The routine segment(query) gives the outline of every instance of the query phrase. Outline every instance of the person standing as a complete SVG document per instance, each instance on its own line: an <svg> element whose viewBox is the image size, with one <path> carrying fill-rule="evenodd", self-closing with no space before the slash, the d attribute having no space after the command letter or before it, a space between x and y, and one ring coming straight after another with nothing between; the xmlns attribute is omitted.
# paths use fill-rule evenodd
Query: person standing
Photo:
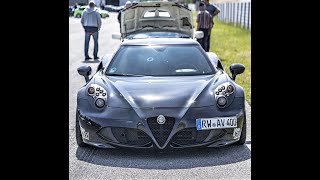
<svg viewBox="0 0 320 180"><path fill-rule="evenodd" d="M120 34L121 32L121 15L122 11L123 11L127 8L132 5L131 1L126 1L126 2L123 9L120 11L119 12L117 17L120 27Z"/></svg>
<svg viewBox="0 0 320 180"><path fill-rule="evenodd" d="M85 45L84 49L85 59L86 61L90 59L92 59L89 55L88 53L90 38L92 35L94 42L94 50L93 54L94 56L94 60L99 60L98 53L98 39L99 31L101 27L102 22L101 21L101 17L99 13L97 8L95 8L95 3L94 1L90 1L89 3L89 7L84 10L81 17L81 23L85 31Z"/></svg>
<svg viewBox="0 0 320 180"><path fill-rule="evenodd" d="M214 24L214 20L213 22L214 16L215 16L219 14L220 13L220 9L214 5L209 3L209 0L204 0L204 2L206 6L206 10L211 14L212 18L212 26L210 30L209 31L208 36L207 49L210 50L210 37L212 28Z"/></svg>
<svg viewBox="0 0 320 180"><path fill-rule="evenodd" d="M199 6L199 10L200 10L197 16L196 23L197 21L197 31L201 31L204 33L204 37L200 39L197 39L197 40L205 51L207 52L209 51L208 47L209 47L207 43L209 42L208 40L209 34L209 30L211 30L213 22L212 21L212 17L208 11L207 11L204 3L202 2L200 2Z"/></svg>
<svg viewBox="0 0 320 180"><path fill-rule="evenodd" d="M73 7L75 11L78 7L78 3L75 3L74 7Z"/></svg>

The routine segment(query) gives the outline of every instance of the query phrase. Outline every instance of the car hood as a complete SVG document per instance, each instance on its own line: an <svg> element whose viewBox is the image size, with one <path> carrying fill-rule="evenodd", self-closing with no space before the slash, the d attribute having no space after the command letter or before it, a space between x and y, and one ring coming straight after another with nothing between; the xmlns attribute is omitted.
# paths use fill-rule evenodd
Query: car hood
<svg viewBox="0 0 320 180"><path fill-rule="evenodd" d="M156 32L161 31L172 32L176 32L188 35L189 37L193 38L194 30L193 28L192 11L174 2L139 2L123 10L121 15L121 30L122 38L126 38L130 34L145 32Z"/></svg>
<svg viewBox="0 0 320 180"><path fill-rule="evenodd" d="M210 94L212 87L218 80L217 76L213 75L206 75L208 76L172 77L121 77L109 76L104 78L104 82L112 94L108 100L108 106L112 107L116 107L118 106L123 107L128 103L133 108L165 108L169 107L184 108L188 108L191 106L207 106L212 105L213 100L208 100L208 94ZM197 99L200 94L204 94L202 99Z"/></svg>

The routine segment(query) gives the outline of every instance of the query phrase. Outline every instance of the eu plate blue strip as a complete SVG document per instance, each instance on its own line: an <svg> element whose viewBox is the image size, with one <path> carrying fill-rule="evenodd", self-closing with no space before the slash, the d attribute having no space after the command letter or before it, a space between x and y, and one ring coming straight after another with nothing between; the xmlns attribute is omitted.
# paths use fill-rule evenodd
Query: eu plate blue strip
<svg viewBox="0 0 320 180"><path fill-rule="evenodd" d="M197 130L202 130L201 123L201 119L196 119L196 124Z"/></svg>

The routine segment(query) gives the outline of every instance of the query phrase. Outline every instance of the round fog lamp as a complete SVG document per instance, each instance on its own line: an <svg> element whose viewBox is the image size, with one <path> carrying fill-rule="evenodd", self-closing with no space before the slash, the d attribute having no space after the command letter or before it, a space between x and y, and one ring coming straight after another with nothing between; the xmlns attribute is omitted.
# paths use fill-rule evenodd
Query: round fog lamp
<svg viewBox="0 0 320 180"><path fill-rule="evenodd" d="M94 94L95 91L93 87L89 87L88 90L89 95L90 94Z"/></svg>
<svg viewBox="0 0 320 180"><path fill-rule="evenodd" d="M227 101L226 97L222 96L220 96L219 98L218 96L217 102L219 106L225 106L227 102Z"/></svg>
<svg viewBox="0 0 320 180"><path fill-rule="evenodd" d="M99 98L95 101L95 105L99 108L101 108L105 105L105 101L103 99Z"/></svg>
<svg viewBox="0 0 320 180"><path fill-rule="evenodd" d="M234 87L232 85L228 85L227 87L227 91L228 93L232 93L234 91Z"/></svg>

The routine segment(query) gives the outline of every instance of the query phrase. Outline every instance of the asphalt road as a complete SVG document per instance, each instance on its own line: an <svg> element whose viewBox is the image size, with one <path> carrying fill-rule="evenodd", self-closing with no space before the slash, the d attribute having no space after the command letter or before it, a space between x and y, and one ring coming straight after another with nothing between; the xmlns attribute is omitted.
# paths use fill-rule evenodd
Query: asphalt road
<svg viewBox="0 0 320 180"><path fill-rule="evenodd" d="M76 94L78 90L85 82L84 78L77 73L77 68L82 65L90 65L94 73L99 62L84 62L84 55L83 51L84 43L84 33L80 23L80 19L71 17L69 20L69 179L176 179L251 179L251 110L247 103L247 141L245 145L239 146L234 145L225 147L205 149L195 149L177 150L165 152L140 150L110 149L101 149L93 147L83 148L79 148L76 143L75 136L75 122ZM119 32L119 25L117 21L117 13L110 13L110 17L102 20L102 27L99 36L99 51L98 56L101 57L107 53L113 53L118 47L121 41L111 39L112 32ZM93 39L90 43L89 55L92 56L93 48Z"/></svg>

